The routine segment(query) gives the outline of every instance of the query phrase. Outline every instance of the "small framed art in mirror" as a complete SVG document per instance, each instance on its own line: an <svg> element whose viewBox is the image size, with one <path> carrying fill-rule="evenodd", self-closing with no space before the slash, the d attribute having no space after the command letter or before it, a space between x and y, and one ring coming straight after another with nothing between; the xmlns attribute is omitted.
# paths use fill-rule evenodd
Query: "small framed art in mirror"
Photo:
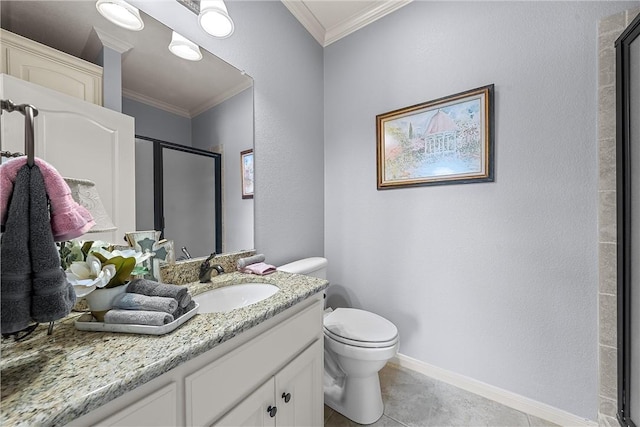
<svg viewBox="0 0 640 427"><path fill-rule="evenodd" d="M254 192L254 164L253 149L241 151L241 171L242 193L242 199L252 199Z"/></svg>

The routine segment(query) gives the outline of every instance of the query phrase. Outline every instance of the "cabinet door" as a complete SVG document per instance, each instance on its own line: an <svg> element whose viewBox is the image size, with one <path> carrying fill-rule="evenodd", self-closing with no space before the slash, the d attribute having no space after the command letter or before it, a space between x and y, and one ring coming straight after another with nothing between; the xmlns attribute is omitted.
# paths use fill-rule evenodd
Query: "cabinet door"
<svg viewBox="0 0 640 427"><path fill-rule="evenodd" d="M252 426L258 426L263 427L270 426L275 427L276 423L276 416L279 416L279 408L271 411L267 410L274 407L274 379L271 378L214 424L214 426L231 426L235 427Z"/></svg>
<svg viewBox="0 0 640 427"><path fill-rule="evenodd" d="M317 340L302 353L279 372L275 377L276 387L277 422L279 427L286 426L323 426L323 386L322 382L323 370L323 348L321 340Z"/></svg>
<svg viewBox="0 0 640 427"><path fill-rule="evenodd" d="M4 99L10 99L17 104L32 104L40 111L35 120L35 156L46 161L55 167L62 176L93 180L105 209L118 230L91 234L91 239L122 243L124 234L135 229L135 166L134 121L132 117L64 95L49 89L4 74L0 76L0 96ZM25 126L24 116L17 112L1 114L1 149L16 152L25 152L24 130Z"/></svg>
<svg viewBox="0 0 640 427"><path fill-rule="evenodd" d="M57 91L76 98L102 106L102 67L98 66L5 30L0 30L2 50L2 63L1 72Z"/></svg>

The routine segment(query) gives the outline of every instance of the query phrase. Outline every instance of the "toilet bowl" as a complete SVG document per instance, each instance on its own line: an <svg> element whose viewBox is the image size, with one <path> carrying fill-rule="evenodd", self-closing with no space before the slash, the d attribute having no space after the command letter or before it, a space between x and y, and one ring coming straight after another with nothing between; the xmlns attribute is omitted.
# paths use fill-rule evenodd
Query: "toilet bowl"
<svg viewBox="0 0 640 427"><path fill-rule="evenodd" d="M324 317L324 351L325 355L324 390L325 404L346 417L360 424L372 424L383 415L383 405L378 373L392 357L397 354L399 338L396 326L385 318L367 311L353 308L337 308L336 310L326 309ZM279 267L278 270L317 277L326 278L327 259L317 257L304 259Z"/></svg>

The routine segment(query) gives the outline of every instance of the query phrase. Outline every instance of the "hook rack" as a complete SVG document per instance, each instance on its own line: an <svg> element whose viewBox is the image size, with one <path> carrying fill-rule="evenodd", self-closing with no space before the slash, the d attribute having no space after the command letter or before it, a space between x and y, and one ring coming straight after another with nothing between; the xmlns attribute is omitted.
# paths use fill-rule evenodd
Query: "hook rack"
<svg viewBox="0 0 640 427"><path fill-rule="evenodd" d="M16 104L8 99L6 100L0 100L0 106L2 111L12 112L17 111L21 113L25 116L25 152L27 156L27 164L32 167L34 163L34 119L38 114L38 110L33 105L27 104Z"/></svg>
<svg viewBox="0 0 640 427"><path fill-rule="evenodd" d="M21 113L25 116L25 151L27 158L27 163L30 167L34 165L34 159L35 155L34 150L34 119L38 114L38 110L33 105L27 104L16 104L9 99L5 100L0 100L0 115L3 111L12 112L17 111ZM2 156L9 157L14 157L22 153L13 153L2 151ZM48 330L48 335L51 335L53 330L54 323L53 321L49 323Z"/></svg>

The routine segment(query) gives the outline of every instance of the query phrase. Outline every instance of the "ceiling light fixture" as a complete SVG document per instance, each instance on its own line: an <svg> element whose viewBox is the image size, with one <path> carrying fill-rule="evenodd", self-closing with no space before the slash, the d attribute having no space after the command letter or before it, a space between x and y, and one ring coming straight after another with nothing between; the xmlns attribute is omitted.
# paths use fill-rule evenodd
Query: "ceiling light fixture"
<svg viewBox="0 0 640 427"><path fill-rule="evenodd" d="M223 0L201 0L200 5L200 12L198 17L198 21L201 27L209 34L218 38L227 38L234 32L234 24L229 15L225 4Z"/></svg>
<svg viewBox="0 0 640 427"><path fill-rule="evenodd" d="M194 43L178 33L173 30L171 42L168 47L171 52L175 55L181 58L192 61L200 61L203 57L201 52L199 46Z"/></svg>
<svg viewBox="0 0 640 427"><path fill-rule="evenodd" d="M135 7L123 0L97 0L96 7L100 14L113 23L128 30L139 31L144 28L144 23L140 16L139 10Z"/></svg>

